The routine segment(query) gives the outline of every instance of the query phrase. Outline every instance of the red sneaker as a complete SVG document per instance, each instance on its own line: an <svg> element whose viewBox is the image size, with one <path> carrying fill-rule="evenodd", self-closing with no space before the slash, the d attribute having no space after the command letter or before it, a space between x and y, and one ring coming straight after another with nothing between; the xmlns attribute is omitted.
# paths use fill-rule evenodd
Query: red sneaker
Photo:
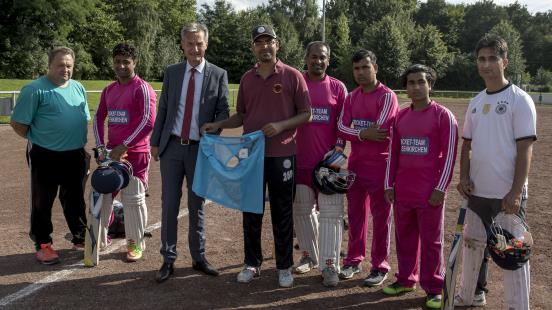
<svg viewBox="0 0 552 310"><path fill-rule="evenodd" d="M53 249L52 244L53 243L47 243L45 244L40 244L41 249L36 252L36 257L39 262L46 265L50 265L55 264L59 262L59 257L55 250Z"/></svg>

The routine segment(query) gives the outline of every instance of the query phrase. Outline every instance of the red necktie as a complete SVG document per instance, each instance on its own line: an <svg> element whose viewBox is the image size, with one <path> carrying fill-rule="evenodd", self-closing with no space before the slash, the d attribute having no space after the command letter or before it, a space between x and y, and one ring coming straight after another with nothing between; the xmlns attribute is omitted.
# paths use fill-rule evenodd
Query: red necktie
<svg viewBox="0 0 552 310"><path fill-rule="evenodd" d="M190 71L191 76L190 77L187 89L186 101L184 114L181 132L181 140L184 141L189 139L189 135L190 131L192 115L193 110L193 106L195 87L195 81L194 74L197 70L193 67Z"/></svg>

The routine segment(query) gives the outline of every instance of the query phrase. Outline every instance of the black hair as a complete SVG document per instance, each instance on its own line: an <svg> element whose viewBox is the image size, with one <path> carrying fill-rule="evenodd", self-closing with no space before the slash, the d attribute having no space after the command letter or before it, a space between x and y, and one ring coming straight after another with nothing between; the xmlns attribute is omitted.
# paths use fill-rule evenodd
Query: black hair
<svg viewBox="0 0 552 310"><path fill-rule="evenodd" d="M487 33L477 42L475 50L475 56L477 57L479 51L483 48L490 48L494 50L494 52L504 59L507 57L508 45L506 41L501 37L495 34L491 34Z"/></svg>
<svg viewBox="0 0 552 310"><path fill-rule="evenodd" d="M410 66L409 66L401 76L401 82L404 88L405 87L407 86L407 79L409 74L423 72L421 73L426 73L425 77L432 90L434 85L437 78L436 72L431 68L425 65L421 64L414 64Z"/></svg>
<svg viewBox="0 0 552 310"><path fill-rule="evenodd" d="M352 58L352 62L355 63L361 61L362 59L369 58L370 62L374 65L377 64L377 58L374 52L364 49L360 49L353 54Z"/></svg>
<svg viewBox="0 0 552 310"><path fill-rule="evenodd" d="M308 43L306 47L305 57L308 57L312 48L315 46L320 45L326 47L328 52L328 57L330 57L330 48L329 44L323 41L313 41L309 43Z"/></svg>
<svg viewBox="0 0 552 310"><path fill-rule="evenodd" d="M113 49L112 53L112 57L119 55L127 57L131 57L135 61L138 55L137 50L134 46L133 46L127 43L121 43L116 45Z"/></svg>

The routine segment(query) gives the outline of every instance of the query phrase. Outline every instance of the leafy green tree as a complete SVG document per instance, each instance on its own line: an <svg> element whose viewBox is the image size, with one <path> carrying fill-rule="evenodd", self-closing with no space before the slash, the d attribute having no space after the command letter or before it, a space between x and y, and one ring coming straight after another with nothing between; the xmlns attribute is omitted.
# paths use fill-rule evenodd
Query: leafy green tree
<svg viewBox="0 0 552 310"><path fill-rule="evenodd" d="M464 15L464 5L455 5L446 3L445 0L429 0L425 3L420 3L420 7L415 16L415 22L422 26L433 25L442 33L443 39L449 47L456 46L460 36Z"/></svg>
<svg viewBox="0 0 552 310"><path fill-rule="evenodd" d="M345 83L349 89L354 86L354 81L352 75L352 66L351 62L352 52L352 47L349 35L348 19L346 15L342 12L337 19L334 27L332 27L328 34L328 40L331 50L329 74L339 79Z"/></svg>
<svg viewBox="0 0 552 310"><path fill-rule="evenodd" d="M386 16L380 21L371 26L370 28L365 30L363 38L360 46L373 51L377 55L378 73L378 78L387 85L392 86L398 85L398 79L409 63L409 52L407 43L404 39L395 20L390 16Z"/></svg>
<svg viewBox="0 0 552 310"><path fill-rule="evenodd" d="M320 23L318 15L318 7L315 0L269 0L266 10L270 16L281 15L285 16L293 25L296 31L298 31L300 41L302 45L306 45L309 42L316 39L319 34L319 27Z"/></svg>
<svg viewBox="0 0 552 310"><path fill-rule="evenodd" d="M78 77L84 79L109 79L113 77L112 62L112 48L117 44L123 41L123 27L115 17L112 6L104 2L98 2L87 17L86 21L80 29L73 31L70 35L70 40L77 43L79 46L76 51L78 60L76 64Z"/></svg>
<svg viewBox="0 0 552 310"><path fill-rule="evenodd" d="M450 61L450 56L446 44L443 40L440 32L434 25L428 25L424 27L417 26L414 35L410 36L411 40L409 46L411 52L410 59L412 63L421 63L432 67L439 75L444 73Z"/></svg>
<svg viewBox="0 0 552 310"><path fill-rule="evenodd" d="M538 90L546 92L548 92L552 91L552 71L547 70L542 67L540 67L533 78L532 82L533 84L538 86Z"/></svg>
<svg viewBox="0 0 552 310"><path fill-rule="evenodd" d="M472 53L456 53L452 55L451 64L448 66L444 76L438 78L436 84L436 88L440 89L459 90L480 90L484 88L484 83L478 73L475 61L475 58Z"/></svg>
<svg viewBox="0 0 552 310"><path fill-rule="evenodd" d="M0 0L0 58L0 76L14 78L29 78L45 72L47 63L45 53L54 46L65 45L72 47L72 43L68 39L68 35L80 25L84 24L87 16L98 0L20 0L16 1Z"/></svg>
<svg viewBox="0 0 552 310"><path fill-rule="evenodd" d="M498 24L502 20L507 19L507 14L505 8L497 5L491 0L482 0L466 7L463 26L462 27L463 31L459 42L459 46L462 52L469 53L473 52L477 41L486 33L490 31L492 27Z"/></svg>
<svg viewBox="0 0 552 310"><path fill-rule="evenodd" d="M522 78L525 73L525 60L523 56L523 45L519 33L508 21L504 20L491 29L490 33L498 35L505 39L508 44L508 55L507 55L509 62L507 68L506 66L505 74L509 79L518 85L522 84Z"/></svg>
<svg viewBox="0 0 552 310"><path fill-rule="evenodd" d="M230 3L223 0L218 0L211 6L204 4L200 11L199 20L207 25L210 31L209 40L209 44L206 57L210 61L227 70L230 81L239 81L245 70L250 65L251 51L246 48L250 46L250 31L236 31L241 28L242 20Z"/></svg>

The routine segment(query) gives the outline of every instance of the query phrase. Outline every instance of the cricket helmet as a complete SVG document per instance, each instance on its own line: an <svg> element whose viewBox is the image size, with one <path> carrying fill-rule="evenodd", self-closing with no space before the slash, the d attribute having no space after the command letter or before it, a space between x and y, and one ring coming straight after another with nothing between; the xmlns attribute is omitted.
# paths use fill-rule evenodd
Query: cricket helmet
<svg viewBox="0 0 552 310"><path fill-rule="evenodd" d="M322 193L327 195L338 194L345 194L352 185L356 177L355 173L343 168L334 168L328 165L327 160L322 160L317 164L312 173L312 180L315 187Z"/></svg>
<svg viewBox="0 0 552 310"><path fill-rule="evenodd" d="M119 161L107 161L101 164L97 168L93 173L91 179L91 184L95 191L105 194L116 192L124 188L129 184L130 178L132 175L132 167L128 161L123 159Z"/></svg>
<svg viewBox="0 0 552 310"><path fill-rule="evenodd" d="M530 259L533 242L531 234L528 230L528 226L523 219L516 215L507 215L500 212L489 227L487 233L487 247L490 253L492 259L500 268L508 270L516 270L522 267ZM503 228L507 225L511 226L512 219L507 220L507 217L513 218L514 223L512 230L523 232L521 236L516 238L512 232Z"/></svg>

